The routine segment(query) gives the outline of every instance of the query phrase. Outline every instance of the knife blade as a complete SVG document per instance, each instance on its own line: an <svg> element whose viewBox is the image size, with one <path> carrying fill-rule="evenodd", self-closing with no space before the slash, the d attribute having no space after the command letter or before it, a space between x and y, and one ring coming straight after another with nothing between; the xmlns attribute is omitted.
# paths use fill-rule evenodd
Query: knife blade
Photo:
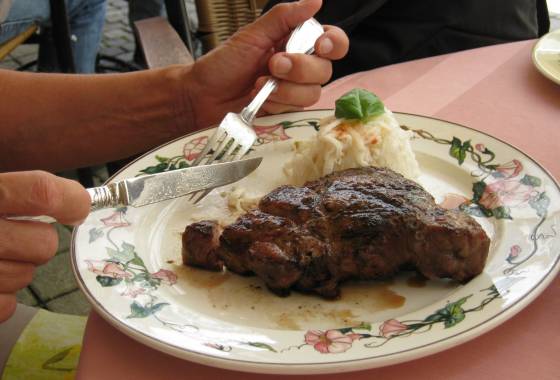
<svg viewBox="0 0 560 380"><path fill-rule="evenodd" d="M198 166L126 179L103 186L86 189L91 196L91 212L103 208L125 206L140 207L170 199L176 198L202 190L212 189L236 182L245 177L256 169L262 161L262 157L257 157L231 162ZM48 223L55 223L54 219L48 216L8 216L4 218L10 220L36 221Z"/></svg>
<svg viewBox="0 0 560 380"><path fill-rule="evenodd" d="M238 161L198 166L122 180L105 186L87 189L92 199L91 207L92 211L102 208L122 206L140 207L170 199L177 198L197 191L211 189L236 182L251 173L260 165L262 158L258 157Z"/></svg>

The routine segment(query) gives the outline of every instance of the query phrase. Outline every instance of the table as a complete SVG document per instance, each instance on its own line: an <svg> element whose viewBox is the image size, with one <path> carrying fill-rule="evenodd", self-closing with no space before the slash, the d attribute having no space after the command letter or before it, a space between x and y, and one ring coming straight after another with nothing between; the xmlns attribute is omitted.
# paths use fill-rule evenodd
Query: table
<svg viewBox="0 0 560 380"><path fill-rule="evenodd" d="M321 100L314 108L331 108L336 98L354 87L363 87L375 91L391 110L431 116L469 126L491 134L516 146L533 157L552 173L555 178L560 179L560 87L542 76L531 64L530 54L534 41L525 41L477 49L399 64L355 74L335 81L325 88ZM543 293L525 309L508 321L490 332L467 343L431 356L402 364L348 374L320 375L322 379L387 379L522 379L558 379L560 375L560 317L560 279L558 276ZM125 336L92 311L88 321L77 375L77 379L215 379L226 380L279 379L285 377L242 373L212 368L181 360L153 350ZM305 377L293 376L294 380Z"/></svg>

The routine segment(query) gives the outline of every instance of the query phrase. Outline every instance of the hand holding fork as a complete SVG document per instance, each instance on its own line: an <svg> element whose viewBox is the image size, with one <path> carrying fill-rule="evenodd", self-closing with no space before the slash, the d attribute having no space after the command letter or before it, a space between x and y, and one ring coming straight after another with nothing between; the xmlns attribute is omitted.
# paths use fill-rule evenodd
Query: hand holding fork
<svg viewBox="0 0 560 380"><path fill-rule="evenodd" d="M249 150L257 138L256 134L252 128L252 124L257 113L271 93L277 88L278 84L277 79L271 78L265 84L248 106L243 109L239 114L231 112L226 115L213 135L209 138L207 144L192 165L195 166L202 164L211 164L219 157L221 162L238 160L244 156ZM311 18L295 28L286 44L286 53L292 53L313 54L316 40L324 33L323 28L320 23L313 18ZM211 150L212 154L208 156Z"/></svg>

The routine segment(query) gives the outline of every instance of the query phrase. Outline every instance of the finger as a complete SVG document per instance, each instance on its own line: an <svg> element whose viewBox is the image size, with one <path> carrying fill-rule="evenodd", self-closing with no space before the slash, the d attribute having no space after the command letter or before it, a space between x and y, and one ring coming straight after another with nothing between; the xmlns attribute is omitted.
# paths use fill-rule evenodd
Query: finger
<svg viewBox="0 0 560 380"><path fill-rule="evenodd" d="M316 54L327 59L336 60L343 58L347 54L349 47L349 39L345 32L341 29L335 26L324 25L325 33L316 41L315 48Z"/></svg>
<svg viewBox="0 0 560 380"><path fill-rule="evenodd" d="M303 107L296 106L287 104L278 103L270 101L266 101L263 105L261 109L266 113L271 114L275 114L287 112L291 112L302 111Z"/></svg>
<svg viewBox="0 0 560 380"><path fill-rule="evenodd" d="M12 316L15 311L17 304L16 298L15 294L0 294L0 323L1 323L7 320Z"/></svg>
<svg viewBox="0 0 560 380"><path fill-rule="evenodd" d="M277 89L269 96L268 100L278 103L294 105L294 106L307 107L312 105L318 101L321 94L321 85L305 84L301 84L280 80ZM255 96L257 91L265 84L268 77L262 77L257 80L256 89L252 95Z"/></svg>
<svg viewBox="0 0 560 380"><path fill-rule="evenodd" d="M38 215L48 215L65 224L75 224L80 222L89 214L90 202L90 196L81 185L75 181L62 178L43 171L28 171L24 172L6 173L0 174L0 214L37 216Z"/></svg>
<svg viewBox="0 0 560 380"><path fill-rule="evenodd" d="M287 35L298 25L311 17L321 8L322 0L303 0L296 2L278 4L269 10L269 11L260 17L246 29L263 35L270 40L269 42L273 47L275 42L279 41Z"/></svg>
<svg viewBox="0 0 560 380"><path fill-rule="evenodd" d="M332 64L330 60L316 56L311 55L299 54L277 53L270 58L269 63L269 69L272 75L278 78L298 83L317 84L323 84L329 81L332 75Z"/></svg>
<svg viewBox="0 0 560 380"><path fill-rule="evenodd" d="M0 293L14 293L30 284L33 278L35 265L28 263L4 260L0 260Z"/></svg>
<svg viewBox="0 0 560 380"><path fill-rule="evenodd" d="M16 221L8 221L0 219L0 259L32 263L39 265L45 263L56 253L58 246L58 237L55 228L51 225L45 223Z"/></svg>

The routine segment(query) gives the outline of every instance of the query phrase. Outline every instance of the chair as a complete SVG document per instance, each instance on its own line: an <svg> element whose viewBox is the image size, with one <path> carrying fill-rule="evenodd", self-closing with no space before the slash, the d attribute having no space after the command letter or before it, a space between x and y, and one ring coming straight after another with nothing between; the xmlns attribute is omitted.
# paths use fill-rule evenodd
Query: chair
<svg viewBox="0 0 560 380"><path fill-rule="evenodd" d="M138 21L135 24L138 40L142 49L147 67L150 68L164 67L174 64L191 64L194 60L185 43L174 28L170 24L167 20L162 17L154 17Z"/></svg>
<svg viewBox="0 0 560 380"><path fill-rule="evenodd" d="M232 35L241 27L254 21L260 15L267 0L196 0L197 12L199 22L198 33L203 44L205 52L213 49Z"/></svg>
<svg viewBox="0 0 560 380"><path fill-rule="evenodd" d="M36 43L41 42L41 46L44 46L43 42L54 46L54 52L39 50L39 59L30 62L18 68L21 71L26 70L40 62L50 62L49 67L39 67L37 71L58 71L66 73L71 73L75 72L75 68L71 44L70 30L66 6L64 0L50 0L50 6L52 25L51 27L42 27L40 33L36 33L39 29L37 25L30 25L24 32L1 45L0 46L0 60L4 58L16 48L24 43ZM46 57L49 55L48 59L41 59ZM49 56L54 53L54 56Z"/></svg>
<svg viewBox="0 0 560 380"><path fill-rule="evenodd" d="M37 31L38 27L35 25L31 25L30 27L20 34L0 45L0 60L2 60L8 55L16 48L22 44L26 41Z"/></svg>
<svg viewBox="0 0 560 380"><path fill-rule="evenodd" d="M136 33L144 54L148 68L160 67L180 63L191 63L194 59L192 36L193 32L189 22L187 9L183 0L164 0L168 16L167 20L161 17L155 17L135 22ZM267 0L196 0L197 14L199 21L198 31L196 36L202 41L205 53L214 48L233 34L241 27L255 20L260 14Z"/></svg>

